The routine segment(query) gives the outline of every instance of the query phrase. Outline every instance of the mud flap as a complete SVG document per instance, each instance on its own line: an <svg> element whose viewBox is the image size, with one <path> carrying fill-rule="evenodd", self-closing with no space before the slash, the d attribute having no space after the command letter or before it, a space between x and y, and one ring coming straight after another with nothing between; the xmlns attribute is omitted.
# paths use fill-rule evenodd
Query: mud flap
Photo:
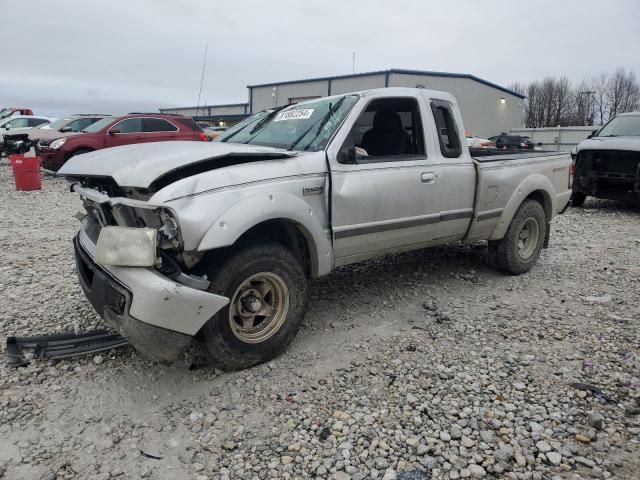
<svg viewBox="0 0 640 480"><path fill-rule="evenodd" d="M550 238L551 224L549 223L547 223L547 225L544 242L543 244L543 248L548 248L550 242Z"/></svg>

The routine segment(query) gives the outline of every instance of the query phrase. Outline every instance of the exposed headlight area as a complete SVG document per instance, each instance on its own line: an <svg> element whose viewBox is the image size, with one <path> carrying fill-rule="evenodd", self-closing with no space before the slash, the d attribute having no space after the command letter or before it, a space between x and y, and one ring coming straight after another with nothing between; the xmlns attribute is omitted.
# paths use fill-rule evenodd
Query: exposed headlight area
<svg viewBox="0 0 640 480"><path fill-rule="evenodd" d="M157 230L150 228L108 226L101 229L97 242L95 258L96 262L102 265L140 267L150 267L156 265L157 251Z"/></svg>
<svg viewBox="0 0 640 480"><path fill-rule="evenodd" d="M83 202L86 212L94 226L91 236L97 244L96 262L104 265L125 266L161 266L163 256L159 253L172 251L176 254L181 244L181 239L178 224L170 210L158 207L152 207L148 208L119 204L100 203L83 197Z"/></svg>
<svg viewBox="0 0 640 480"><path fill-rule="evenodd" d="M65 138L60 138L62 139L58 139L51 142L49 146L50 149L59 149L65 143L67 139Z"/></svg>

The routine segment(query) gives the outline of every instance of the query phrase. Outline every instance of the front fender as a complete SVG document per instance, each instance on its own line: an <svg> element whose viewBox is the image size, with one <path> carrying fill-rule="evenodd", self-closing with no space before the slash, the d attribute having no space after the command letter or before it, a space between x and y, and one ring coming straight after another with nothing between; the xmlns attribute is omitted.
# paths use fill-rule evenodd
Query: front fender
<svg viewBox="0 0 640 480"><path fill-rule="evenodd" d="M333 261L332 248L329 237L309 204L300 198L288 193L277 192L258 194L245 199L223 212L212 224L203 237L196 250L205 251L233 245L243 234L253 227L268 220L281 219L294 222L305 237L308 245L311 256L313 276L323 276L331 271Z"/></svg>
<svg viewBox="0 0 640 480"><path fill-rule="evenodd" d="M501 216L494 229L489 237L490 240L497 240L503 238L510 224L518 209L525 199L534 192L540 191L544 199L544 203L543 207L549 220L553 215L556 210L556 199L555 188L549 179L545 176L541 174L532 174L524 179L515 190L503 211Z"/></svg>

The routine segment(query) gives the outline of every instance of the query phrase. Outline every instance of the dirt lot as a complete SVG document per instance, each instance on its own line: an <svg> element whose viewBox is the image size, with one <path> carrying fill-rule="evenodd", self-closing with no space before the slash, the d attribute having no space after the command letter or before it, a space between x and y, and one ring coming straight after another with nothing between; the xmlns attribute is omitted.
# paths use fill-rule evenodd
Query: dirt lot
<svg viewBox="0 0 640 480"><path fill-rule="evenodd" d="M289 352L272 362L243 372L223 373L206 368L190 371L182 364L165 367L146 360L128 347L100 355L55 362L34 361L21 369L8 364L3 346L0 361L0 477L10 479L183 479L333 478L338 479L512 478L517 479L640 478L640 209L589 200L583 209L569 211L553 224L551 246L529 274L510 278L488 268L484 246L456 245L388 258L341 270L313 284L310 308L304 326ZM25 335L92 329L101 325L76 283L71 241L79 223L72 217L80 205L61 180L45 178L42 192L14 192L10 170L5 159L0 165L0 335Z"/></svg>

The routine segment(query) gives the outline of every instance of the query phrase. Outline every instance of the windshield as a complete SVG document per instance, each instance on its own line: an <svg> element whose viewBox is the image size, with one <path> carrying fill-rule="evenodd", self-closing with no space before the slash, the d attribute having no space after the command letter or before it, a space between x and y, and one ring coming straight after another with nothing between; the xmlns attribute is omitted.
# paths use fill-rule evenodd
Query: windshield
<svg viewBox="0 0 640 480"><path fill-rule="evenodd" d="M93 133L98 132L104 128L110 125L114 120L115 119L111 117L107 117L100 120L88 126L83 130L81 131L88 133Z"/></svg>
<svg viewBox="0 0 640 480"><path fill-rule="evenodd" d="M251 117L229 129L220 136L218 141L258 145L295 150L319 151L325 147L331 137L358 99L357 95L346 95L337 97L330 97L315 101L307 102L269 111L261 112Z"/></svg>
<svg viewBox="0 0 640 480"><path fill-rule="evenodd" d="M73 119L71 118L63 118L49 124L48 128L55 129L57 130L63 127Z"/></svg>
<svg viewBox="0 0 640 480"><path fill-rule="evenodd" d="M601 137L624 136L640 136L640 115L630 115L626 116L620 116L616 117L609 122L598 132L596 136Z"/></svg>
<svg viewBox="0 0 640 480"><path fill-rule="evenodd" d="M226 142L232 137L233 137L246 127L248 128L250 125L254 125L267 116L271 111L269 110L265 110L248 117L243 120L232 126L223 133L216 138L215 141L222 142Z"/></svg>

